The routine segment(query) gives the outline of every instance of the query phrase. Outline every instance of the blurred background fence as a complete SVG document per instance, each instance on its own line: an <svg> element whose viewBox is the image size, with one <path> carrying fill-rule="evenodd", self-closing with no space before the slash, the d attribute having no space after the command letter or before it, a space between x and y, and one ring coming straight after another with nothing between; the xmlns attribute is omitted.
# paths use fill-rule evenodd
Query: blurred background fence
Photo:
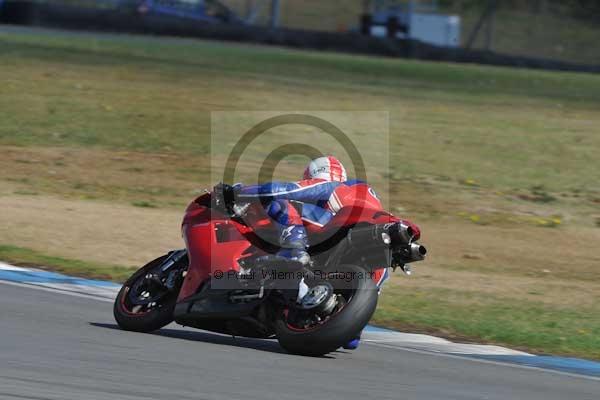
<svg viewBox="0 0 600 400"><path fill-rule="evenodd" d="M112 9L140 14L162 14L192 20L199 24L210 22L226 23L230 25L242 25L333 33L345 33L350 32L398 38L411 38L427 42L430 35L434 35L430 44L479 50L486 50L513 56L536 58L582 65L600 65L600 0L594 0L331 0L327 1L319 0L32 0L28 2L65 4L89 8ZM5 21L8 9L25 2L25 0L0 0L0 19L4 13ZM455 34L446 33L449 28L456 29ZM410 19L414 12L419 18ZM438 39L444 35L450 38Z"/></svg>
<svg viewBox="0 0 600 400"><path fill-rule="evenodd" d="M464 47L470 46L477 49L487 49L506 54L550 59L585 64L600 64L600 0L498 0L494 1L482 0L415 0L417 10L420 7L433 12L459 16L461 23L460 43ZM340 32L360 30L360 17L374 2L359 0L281 0L280 5L279 25L288 28ZM223 2L242 15L258 1L255 0L224 0ZM259 11L256 20L258 24L268 25L270 11L267 3ZM394 7L408 2L392 1L385 1L382 6Z"/></svg>

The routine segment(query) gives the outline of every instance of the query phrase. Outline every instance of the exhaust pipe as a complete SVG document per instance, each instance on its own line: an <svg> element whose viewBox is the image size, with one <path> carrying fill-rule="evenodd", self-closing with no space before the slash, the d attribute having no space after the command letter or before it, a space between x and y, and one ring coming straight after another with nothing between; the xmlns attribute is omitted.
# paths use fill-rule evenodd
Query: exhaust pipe
<svg viewBox="0 0 600 400"><path fill-rule="evenodd" d="M414 231L412 227L403 223L399 223L401 224L398 224L398 230L399 234L403 240L407 243L409 243L413 240L414 236Z"/></svg>
<svg viewBox="0 0 600 400"><path fill-rule="evenodd" d="M412 243L410 246L410 254L412 261L419 261L424 259L426 254L427 254L427 250L424 246L417 243Z"/></svg>
<svg viewBox="0 0 600 400"><path fill-rule="evenodd" d="M394 241L399 240L403 244L408 244L413 240L414 236L414 231L412 227L406 224L400 222L398 223L389 224L386 229L394 240Z"/></svg>

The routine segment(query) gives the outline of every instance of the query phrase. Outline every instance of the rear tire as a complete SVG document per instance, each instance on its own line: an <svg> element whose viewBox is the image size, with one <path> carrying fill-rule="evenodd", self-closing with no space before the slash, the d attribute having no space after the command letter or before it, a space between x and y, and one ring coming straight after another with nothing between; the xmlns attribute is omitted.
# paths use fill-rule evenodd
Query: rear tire
<svg viewBox="0 0 600 400"><path fill-rule="evenodd" d="M173 321L173 313L176 301L177 293L170 294L159 303L155 308L143 313L132 313L126 306L126 301L128 293L134 283L139 279L146 275L147 272L161 265L168 255L163 255L144 266L134 273L124 284L116 297L113 309L114 317L119 327L125 330L139 332L151 332L161 328Z"/></svg>
<svg viewBox="0 0 600 400"><path fill-rule="evenodd" d="M364 269L354 265L340 265L335 270L346 273L352 273L359 277L354 280L354 293L351 299L338 313L334 315L324 324L305 330L298 330L289 326L287 319L284 315L277 319L275 325L277 338L281 346L290 353L308 356L320 356L334 351L358 336L371 318L377 306L378 294L377 288ZM329 282L337 289L335 280Z"/></svg>

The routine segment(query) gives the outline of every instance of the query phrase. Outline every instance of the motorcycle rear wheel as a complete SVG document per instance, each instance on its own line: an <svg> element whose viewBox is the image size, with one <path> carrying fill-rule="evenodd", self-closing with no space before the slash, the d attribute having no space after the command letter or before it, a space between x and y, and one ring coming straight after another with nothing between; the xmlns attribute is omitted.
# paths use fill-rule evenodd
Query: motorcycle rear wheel
<svg viewBox="0 0 600 400"><path fill-rule="evenodd" d="M376 308L378 297L377 287L364 269L354 265L340 265L334 269L345 274L351 274L356 277L352 283L351 295L346 304L336 313L323 323L306 329L295 327L290 324L286 313L282 312L281 316L275 321L276 336L281 346L290 353L308 356L321 356L334 351L351 340L357 337L370 320ZM328 280L334 287L334 291L348 293L348 289L339 286L348 286L336 279Z"/></svg>

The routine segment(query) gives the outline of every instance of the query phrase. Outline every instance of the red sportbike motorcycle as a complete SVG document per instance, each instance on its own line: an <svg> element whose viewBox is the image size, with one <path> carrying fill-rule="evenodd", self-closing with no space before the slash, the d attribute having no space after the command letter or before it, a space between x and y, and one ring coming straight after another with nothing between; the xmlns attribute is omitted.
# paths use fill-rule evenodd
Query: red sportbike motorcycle
<svg viewBox="0 0 600 400"><path fill-rule="evenodd" d="M378 298L377 283L387 269L399 267L409 275L411 262L424 260L426 248L415 241L421 236L418 227L383 210L379 205L357 202L354 206L342 208L324 227L307 226L310 243L311 265L306 265L273 255L277 250L272 234L272 225L261 204L238 204L218 187L199 197L187 207L182 225L182 233L186 243L186 249L172 251L143 266L125 282L114 303L114 316L119 326L126 330L145 332L154 331L174 321L182 325L225 334L257 338L277 338L282 347L294 354L317 356L332 352L359 335L374 313Z"/></svg>

